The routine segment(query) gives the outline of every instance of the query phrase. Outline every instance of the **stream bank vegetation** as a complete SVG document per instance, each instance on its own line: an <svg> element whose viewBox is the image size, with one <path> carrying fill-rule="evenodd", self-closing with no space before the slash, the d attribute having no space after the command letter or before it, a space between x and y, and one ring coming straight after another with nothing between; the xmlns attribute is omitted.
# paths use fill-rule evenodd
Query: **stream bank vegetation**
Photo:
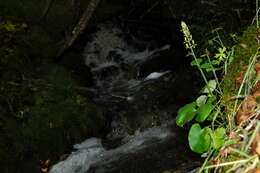
<svg viewBox="0 0 260 173"><path fill-rule="evenodd" d="M97 8L99 1L71 0L60 1L48 0L41 0L36 3L32 0L21 1L9 0L0 2L1 13L0 18L0 111L0 165L2 173L17 172L47 172L49 167L56 162L65 158L63 154L71 151L71 146L92 135L101 135L108 118L104 109L91 102L88 96L94 93L84 86L89 86L89 73L82 61L81 49L74 45L78 38L86 27L90 28L99 23L109 20L125 11L126 15L135 14L131 11L143 11L137 6L143 3L148 6L150 1L132 0L128 8L120 8L115 5L119 1L102 1ZM211 32L218 35L206 43L212 46L203 56L196 57L195 44L186 27L187 38L186 43L192 56L196 58L191 64L198 67L207 85L202 91L201 96L195 101L179 110L177 121L180 126L195 118L198 123L192 126L189 139L192 150L201 154L207 159L200 171L205 172L215 169L220 172L238 170L249 172L249 170L257 169L257 164L259 157L259 114L259 55L259 40L259 23L249 27L238 41L234 34L230 39L238 42L238 46L230 47L224 45L218 34L221 30L217 28ZM154 12L157 19L170 19L172 10L176 16L172 19L178 19L180 15L185 14L187 19L193 15L195 11L204 12L204 8L194 8L195 1L180 1L182 6L176 5L175 1L165 0L164 5L158 1L150 6L148 11L141 16L143 19ZM208 119L211 124L209 127L204 125ZM62 63L58 60L57 56L64 58ZM124 17L128 23L132 18ZM90 18L96 10L95 18ZM225 74L224 79L218 76ZM255 21L259 21L257 14ZM166 9L174 7L171 11ZM191 8L196 9L190 13Z"/></svg>
<svg viewBox="0 0 260 173"><path fill-rule="evenodd" d="M39 172L43 165L44 170L56 160L75 143L77 143L103 129L105 120L104 114L105 110L95 104L90 100L86 91L73 76L72 72L60 65L56 64L45 55L50 52L43 44L42 50L45 54L38 54L40 48L38 42L35 46L30 44L45 39L43 33L34 33L37 31L32 31L33 26L9 20L5 20L0 23L0 39L2 44L0 46L0 75L1 79L0 86L0 108L1 112L0 119L0 144L1 148L0 153L0 162L1 172L20 172L20 170L27 172Z"/></svg>
<svg viewBox="0 0 260 173"><path fill-rule="evenodd" d="M176 124L181 127L185 124L190 121L194 122L189 130L188 139L189 145L192 151L200 154L206 159L198 172L226 172L249 173L256 173L260 172L260 94L260 37L259 20L258 15L259 9L258 4L256 9L257 13L253 24L246 29L241 37L237 38L233 33L229 36L237 43L232 46L225 45L221 35L221 27L211 31L216 36L212 39L208 40L209 46L203 55L198 56L194 49L198 47L193 39L189 29L185 22L181 23L185 46L188 51L188 56L193 58L191 65L197 67L206 85L200 92L201 95L193 102L186 105L179 109L176 119Z"/></svg>

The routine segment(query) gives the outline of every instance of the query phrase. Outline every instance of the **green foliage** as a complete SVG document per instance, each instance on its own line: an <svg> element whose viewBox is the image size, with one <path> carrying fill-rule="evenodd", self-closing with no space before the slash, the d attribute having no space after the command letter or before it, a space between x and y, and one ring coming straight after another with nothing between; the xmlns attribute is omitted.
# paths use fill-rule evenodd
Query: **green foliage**
<svg viewBox="0 0 260 173"><path fill-rule="evenodd" d="M40 159L51 159L63 153L73 144L81 141L87 137L96 133L104 127L105 118L104 113L104 109L96 105L89 100L85 92L77 89L77 85L71 77L71 74L61 66L48 64L38 67L39 74L34 78L28 74L24 75L20 82L10 82L2 83L1 87L0 102L1 113L0 122L4 122L4 130L1 134L0 139L0 162L7 155L16 155L10 158L5 162L12 163L20 162L21 169L30 168L27 172L34 169ZM23 165L24 162L34 164L32 165Z"/></svg>
<svg viewBox="0 0 260 173"><path fill-rule="evenodd" d="M13 61L17 61L17 63L19 63L23 60L21 59L20 59L17 57L22 55L21 50L17 49L17 47L19 40L16 38L18 37L25 33L27 28L28 28L27 24L23 23L15 23L11 21L7 20L8 21L4 21L0 22L0 73L3 68L8 68L10 63L11 64Z"/></svg>
<svg viewBox="0 0 260 173"><path fill-rule="evenodd" d="M61 67L53 65L49 65L48 68L44 66L44 72L46 69L46 78L38 81L29 81L34 87L27 90L26 92L30 92L31 98L33 98L30 105L27 105L27 110L21 109L24 113L23 119L24 125L21 131L26 137L32 137L33 139L50 141L55 137L72 141L78 141L87 135L92 133L102 125L103 121L103 110L92 103L85 97L82 96L80 92L74 89L75 85L68 72L67 72Z"/></svg>
<svg viewBox="0 0 260 173"><path fill-rule="evenodd" d="M227 51L226 47L222 47L224 48L218 48L218 53L216 53L214 57L217 59L217 63L219 64L220 62L225 61L226 58L227 60Z"/></svg>
<svg viewBox="0 0 260 173"><path fill-rule="evenodd" d="M191 66L198 66L203 69L207 71L206 72L218 71L224 68L220 66L222 61L224 61L223 57L221 57L221 58L217 60L213 60L210 62L205 61L204 59L200 58L197 59L197 64L195 60L194 59L191 63ZM225 54L223 55L221 56L228 56Z"/></svg>
<svg viewBox="0 0 260 173"><path fill-rule="evenodd" d="M209 127L205 127L201 129L200 125L196 123L197 124L193 124L189 132L189 139L188 137L190 147L193 151L198 153L202 153L206 152L212 148L214 149L218 149L220 148L218 147L224 143L224 139L225 129L221 128L219 129L213 130ZM202 123L206 121L207 119L211 119L213 118L209 117L215 114L214 108L215 110L215 106L212 103L216 100L216 96L212 96L210 97L205 95L201 95L196 101L186 105L180 109L179 110L176 119L176 123L177 125L182 127L185 123L194 119L198 122ZM213 91L216 89L212 87Z"/></svg>
<svg viewBox="0 0 260 173"><path fill-rule="evenodd" d="M177 114L176 120L176 124L181 127L188 122L194 119L195 115L196 117L196 121L200 122L204 122L210 114L213 111L214 107L210 102L201 104L201 102L197 109L197 104L196 102L192 102L192 103L186 105L179 109L179 110Z"/></svg>
<svg viewBox="0 0 260 173"><path fill-rule="evenodd" d="M194 152L202 154L210 150L210 149L214 149L217 150L221 148L225 142L226 135L226 131L225 128L217 128L217 129L213 131L210 127L207 126L203 128L198 124L196 123L197 124L193 124L189 132L189 136L188 138L190 147Z"/></svg>
<svg viewBox="0 0 260 173"><path fill-rule="evenodd" d="M203 74L210 78L214 77L215 78L217 77L216 72L219 74L226 74L229 66L233 60L234 56L233 57L234 52L234 48L233 44L237 44L237 38L236 34L232 33L230 34L226 34L222 27L219 27L211 29L207 28L199 27L195 25L191 28L195 28L196 33L201 33L201 35L197 38L199 42L200 48L197 49L195 53L199 55L200 55L197 59L200 61L199 68L203 69L207 73ZM193 60L192 66L196 65Z"/></svg>
<svg viewBox="0 0 260 173"><path fill-rule="evenodd" d="M223 89L224 97L228 98L232 95L236 95L235 94L234 92L236 88L235 81L235 77L239 76L239 72L243 71L243 68L248 65L250 60L250 56L255 53L258 48L257 38L256 40L255 38L257 33L259 29L254 25L251 26L250 26L244 31L243 35L239 38L239 42L244 44L247 47L237 46L236 45L235 50L234 59L232 63L229 68L229 73L226 74L222 83L221 86Z"/></svg>
<svg viewBox="0 0 260 173"><path fill-rule="evenodd" d="M235 102L235 100L231 100L229 99L237 95L237 91L236 80L235 80L240 74L250 63L251 55L256 54L259 49L259 45L258 44L257 39L255 39L256 35L259 30L255 25L251 25L244 31L242 36L239 39L239 43L243 44L235 47L234 59L230 66L229 67L229 73L225 74L224 78L221 84L221 88L223 89L223 96L221 101L221 105L224 105L228 114L232 113L235 110L233 109Z"/></svg>
<svg viewBox="0 0 260 173"><path fill-rule="evenodd" d="M224 45L218 33L216 38L209 40L209 44L217 49L211 54L206 49L206 54L197 59L192 47L187 43L187 39L185 39L186 48L190 50L189 55L193 56L194 60L190 65L198 67L207 86L202 89L203 95L199 96L196 101L197 105L196 110L195 121L202 123L207 120L211 121L211 125L202 127L197 123L192 125L189 132L189 143L191 150L203 155L201 156L208 156L199 172L209 172L213 167L215 172L230 172L237 170L244 172L248 172L251 168L256 168L256 164L260 159L256 156L251 156L253 148L252 142L256 134L259 130L260 124L251 116L255 116L255 113L250 113L244 110L249 109L251 103L243 103L241 109L238 98L246 96L251 92L253 87L257 88L257 84L258 80L254 66L259 60L259 39L254 38L259 35L259 29L255 26L250 26L239 40L239 45L230 48ZM245 129L243 125L235 126L235 118L239 116L250 119ZM225 74L224 81L220 83L218 77L215 72L223 68L222 74ZM206 72L212 72L215 78L212 82L207 80ZM218 163L215 165L208 161L217 161ZM237 111L242 109L243 111L240 116ZM239 83L239 88L236 88L236 82ZM243 135L243 139L235 136ZM218 151L225 151L231 149L228 153ZM182 119L183 114L176 118ZM257 124L256 127L251 127L252 124ZM256 97L256 102L259 102L259 98ZM233 39L237 42L236 38L232 35ZM231 144L239 143L239 145L233 145ZM227 109L223 111L223 106ZM184 32L185 38L187 33ZM189 43L195 44L194 41ZM249 152L250 145L252 148ZM235 96L235 99L231 98Z"/></svg>
<svg viewBox="0 0 260 173"><path fill-rule="evenodd" d="M202 129L201 128L199 124L193 124L189 132L189 138L188 138L190 146L193 151L198 153L202 153L207 152L212 146L214 149L218 149L218 144L224 142L224 138L220 138L219 131L213 131L208 127L206 127ZM214 110L214 105L212 105L212 102L217 98L213 97L207 98L207 95L206 98L207 102L205 101L207 103L199 102L193 102L189 104L186 105L179 110L176 119L176 123L177 125L182 127L186 122L193 120L195 116L196 121L201 123L207 120L207 118L211 115L213 110Z"/></svg>
<svg viewBox="0 0 260 173"><path fill-rule="evenodd" d="M20 3L15 0L10 0L6 1L0 1L1 12L0 31L0 113L0 166L2 172L35 172L39 171L38 162L45 159L53 159L65 153L72 144L80 142L88 136L99 132L104 126L105 117L104 114L104 109L97 106L88 99L89 94L77 88L77 84L69 71L60 65L56 65L55 57L57 50L61 45L60 40L71 31L80 16L80 12L85 8L88 1L79 0L80 6L76 6L72 5L70 0L60 1L54 1L50 7L48 13L44 14L47 6L50 1L40 0L36 2L33 0L24 1ZM81 59L80 53L76 49L77 56ZM77 73L86 81L86 76ZM75 55L70 58L75 62ZM16 168L11 166L16 164Z"/></svg>
<svg viewBox="0 0 260 173"><path fill-rule="evenodd" d="M216 130L212 132L211 130L212 145L212 146L214 149L218 149L222 147L225 141L226 136L226 132L225 128L217 128Z"/></svg>
<svg viewBox="0 0 260 173"><path fill-rule="evenodd" d="M192 102L192 103L186 105L180 109L179 108L178 113L176 119L176 124L181 127L186 123L187 123L187 122L192 120L196 114L196 102Z"/></svg>
<svg viewBox="0 0 260 173"><path fill-rule="evenodd" d="M193 151L199 153L203 153L209 150L211 142L210 136L209 133L210 128L206 127L202 129L201 128L199 124L193 124L189 132L188 138L189 142L189 145L192 150Z"/></svg>
<svg viewBox="0 0 260 173"><path fill-rule="evenodd" d="M4 22L0 22L0 32L16 32L21 31L27 28L28 27L27 24L24 23L20 24L15 24L10 21L2 21Z"/></svg>
<svg viewBox="0 0 260 173"><path fill-rule="evenodd" d="M196 45L192 38L192 37L186 24L182 21L182 31L184 35L185 41L184 43L187 49L190 51L188 55L192 56L195 59L191 62L191 66L196 66L199 70L206 84L206 85L201 91L202 95L198 97L196 101L186 105L179 110L176 119L176 123L178 126L182 126L189 121L194 119L201 124L207 120L213 120L215 115L218 115L219 108L215 101L217 99L216 94L221 94L222 92L219 85L218 78L215 71L223 69L225 73L227 68L225 68L231 59L231 55L221 41L221 40L218 34L217 39L210 40L210 44L216 41L221 47L218 50L214 57L215 59L211 60L209 52L206 49L206 54L201 57L207 57L206 60L202 58L198 58L194 52L193 48L194 49ZM197 123L192 125L190 129L188 138L190 147L193 151L201 154L207 152L212 149L218 150L224 142L226 131L224 128L218 128L214 130L214 126L210 127L207 126L203 128ZM213 80L208 80L206 73L210 73L208 72L213 72L215 79Z"/></svg>
<svg viewBox="0 0 260 173"><path fill-rule="evenodd" d="M197 115L198 114L196 118L196 121L200 122L204 122L208 117L214 108L214 106L210 103L206 103L208 104L202 104L197 111Z"/></svg>
<svg viewBox="0 0 260 173"><path fill-rule="evenodd" d="M212 93L216 88L217 84L216 80L210 80L207 85L203 88L202 87L201 93L208 94Z"/></svg>
<svg viewBox="0 0 260 173"><path fill-rule="evenodd" d="M45 96L45 101L43 101L39 104L29 107L27 112L25 112L24 118L24 125L21 131L23 135L27 138L31 138L45 143L46 145L54 139L67 140L74 141L78 141L95 131L95 129L99 127L99 123L103 120L102 116L102 110L87 101L79 105L78 99L75 97L60 95L57 100L50 95ZM56 91L49 91L54 94L59 94L60 90ZM66 92L65 90L60 92Z"/></svg>

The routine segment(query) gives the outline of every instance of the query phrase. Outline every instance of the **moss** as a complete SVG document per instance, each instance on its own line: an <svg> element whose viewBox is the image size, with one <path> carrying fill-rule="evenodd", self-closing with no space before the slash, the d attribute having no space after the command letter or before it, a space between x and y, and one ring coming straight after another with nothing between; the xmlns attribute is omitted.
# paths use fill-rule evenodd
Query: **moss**
<svg viewBox="0 0 260 173"><path fill-rule="evenodd" d="M72 93L65 89L51 89L46 93L48 94L44 93L35 97L35 104L31 106L27 107L27 111L25 111L23 119L24 119L23 125L21 127L20 131L22 135L26 139L33 141L34 145L39 146L38 151L44 151L44 155L43 153L42 156L50 157L55 152L57 153L62 146L75 143L80 141L85 138L89 135L95 133L102 125L104 121L103 113L102 109L89 102L86 98L82 97L82 99L80 95L76 96ZM42 101L38 101L40 97ZM49 146L53 146L50 149Z"/></svg>
<svg viewBox="0 0 260 173"><path fill-rule="evenodd" d="M236 82L235 84L235 79L240 73L249 63L249 61L252 55L256 54L259 46L256 38L258 30L256 26L252 25L247 28L242 35L239 40L239 44L240 43L246 46L243 46L237 45L235 49L234 59L229 68L229 69L228 73L224 76L224 79L221 85L222 85L223 93L224 93L222 102L224 106L230 107L226 105L232 105L233 103L229 101L230 97L236 95L237 89Z"/></svg>
<svg viewBox="0 0 260 173"><path fill-rule="evenodd" d="M62 138L71 141L77 141L96 131L104 123L103 110L92 103L75 88L76 84L71 77L70 73L66 71L63 67L55 65L48 65L48 67L44 67L45 75L42 81L37 81L38 85L34 84L35 87L31 87L26 93L31 92L30 97L33 101L29 104L24 106L22 110L25 114L23 118L25 121L22 129L20 130L28 137L32 137L33 139L50 141L51 139Z"/></svg>
<svg viewBox="0 0 260 173"><path fill-rule="evenodd" d="M18 33L16 32L8 33L4 33L2 40L8 40L0 46L0 76L1 80L0 85L0 108L1 112L0 117L0 166L3 172L39 172L40 160L54 159L65 152L73 144L81 141L90 135L97 134L104 126L105 121L104 110L93 103L89 100L87 94L78 89L78 84L72 77L71 72L67 71L63 66L51 63L52 46L54 42L42 28L36 25L30 25L30 31ZM15 168L11 165L17 165Z"/></svg>
<svg viewBox="0 0 260 173"><path fill-rule="evenodd" d="M10 21L14 24L26 24L26 27L21 30L12 30L11 24L8 25L12 32L1 29L0 43L0 120L0 166L2 172L39 172L40 166L40 160L45 160L49 159L53 161L63 154L75 143L77 143L92 135L100 135L106 121L105 113L105 109L96 105L88 99L89 94L77 88L83 88L78 84L90 80L84 75L89 73L83 63L78 61L81 57L78 53L83 50L75 50L73 54L67 54L69 62L67 63L74 67L66 66L77 73L73 74L61 65L57 65L54 59L57 52L62 45L60 41L73 29L88 1L83 0L77 1L78 4L71 4L71 0L59 1L54 1L48 13L45 18L41 18L46 7L47 0L40 0L36 5L34 0L25 1L18 3L14 0L0 2L0 7L3 14L0 18L4 21ZM77 68L79 64L82 64L81 69ZM5 29L7 25L3 25Z"/></svg>
<svg viewBox="0 0 260 173"><path fill-rule="evenodd" d="M70 73L62 66L51 64L48 64L38 67L38 76L34 74L38 78L33 78L25 76L21 84L18 83L1 85L3 91L0 96L0 107L2 111L0 117L0 130L1 134L0 139L0 160L4 163L22 163L18 165L20 172L36 172L40 160L54 159L58 156L62 154L75 143L79 142L91 135L98 134L104 126L105 122L104 109L96 105L89 100L85 93L77 89L77 84L72 78ZM8 172L17 172L16 168L7 167Z"/></svg>

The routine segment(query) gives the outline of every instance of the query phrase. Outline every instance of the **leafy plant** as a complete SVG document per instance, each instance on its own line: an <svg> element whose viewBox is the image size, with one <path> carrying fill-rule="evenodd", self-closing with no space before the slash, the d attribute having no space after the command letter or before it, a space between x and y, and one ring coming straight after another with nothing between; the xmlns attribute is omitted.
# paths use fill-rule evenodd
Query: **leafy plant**
<svg viewBox="0 0 260 173"><path fill-rule="evenodd" d="M187 124L187 122L192 120L196 114L197 110L196 109L196 102L192 102L192 103L186 105L180 109L179 108L178 114L176 118L176 123L177 125L182 127L186 122Z"/></svg>
<svg viewBox="0 0 260 173"><path fill-rule="evenodd" d="M2 21L4 22L0 22L0 31L9 32L15 32L23 30L27 28L28 27L27 24L24 23L20 24L15 24L10 21Z"/></svg>
<svg viewBox="0 0 260 173"><path fill-rule="evenodd" d="M211 172L210 169L214 169L214 172L250 172L259 168L259 151L256 146L259 146L260 137L259 128L260 130L259 111L259 89L260 85L259 76L260 67L259 60L259 39L255 41L255 33L258 33L259 29L258 22L255 29L248 28L244 34L246 37L246 41L239 41L242 48L236 47L236 59L232 63L235 47L229 48L224 45L218 33L218 28L214 31L218 36L208 41L214 48L212 55L207 49L205 55L197 57L193 50L196 45L192 37L186 24L182 21L182 30L184 34L186 47L193 58L191 65L198 68L206 85L201 91L201 95L193 102L186 105L179 110L176 119L177 126L181 126L190 121L196 122L190 128L188 137L189 145L192 151L200 154L206 158L199 172ZM231 87L227 90L226 84L227 80L236 82L237 91ZM221 72L217 74L226 74L221 89L219 80L215 71ZM206 121L211 121L211 125L201 125ZM226 98L228 94L235 92L234 96ZM238 77L234 76L236 71L241 72ZM221 107L222 104L226 109L224 113ZM215 80L207 80L213 75ZM257 14L259 10L257 2ZM219 120L225 120L220 123ZM240 71L237 70L239 65ZM232 65L229 67L231 61ZM232 73L231 77L228 76ZM242 97L243 101L240 100Z"/></svg>
<svg viewBox="0 0 260 173"><path fill-rule="evenodd" d="M207 152L210 148L218 149L220 144L224 143L224 138L222 134L225 134L225 130L224 128L213 130L208 126L201 128L199 124L197 123L193 124L189 132L189 139L188 137L190 147L194 152L201 153ZM212 103L216 98L215 96L209 97L205 95L201 95L196 101L186 105L180 109L179 110L176 119L176 124L181 127L186 123L195 119L196 122L202 123L209 119L213 112L215 107Z"/></svg>
<svg viewBox="0 0 260 173"><path fill-rule="evenodd" d="M206 53L207 61L201 58L197 58L193 50L196 46L188 27L183 21L181 24L185 42L184 42L186 47L189 51L189 55L193 57L194 60L191 63L192 66L196 66L199 70L204 81L206 85L201 91L202 95L198 97L195 101L186 105L179 109L176 119L176 124L181 127L188 122L194 120L198 122L192 125L189 132L189 138L188 136L189 145L192 151L196 152L201 154L207 152L211 149L219 149L222 145L226 136L226 132L225 128L220 128L214 129L214 124L212 127L208 126L202 128L198 123L202 123L208 120L213 120L212 115L218 115L215 113L219 110L218 103L214 104L217 97L215 93L220 94L222 93L220 87L218 79L215 71L225 68L222 62L226 62L230 56L227 51L226 46L225 48L220 40L220 43L222 46L215 55L213 61L209 57L209 53ZM206 76L205 72L213 72L215 79L213 80L208 80Z"/></svg>
<svg viewBox="0 0 260 173"><path fill-rule="evenodd" d="M189 145L192 150L193 151L198 153L202 153L206 152L210 148L211 142L210 136L209 134L210 128L208 127L206 127L202 129L200 125L196 123L197 124L193 124L189 132L188 139L189 141Z"/></svg>

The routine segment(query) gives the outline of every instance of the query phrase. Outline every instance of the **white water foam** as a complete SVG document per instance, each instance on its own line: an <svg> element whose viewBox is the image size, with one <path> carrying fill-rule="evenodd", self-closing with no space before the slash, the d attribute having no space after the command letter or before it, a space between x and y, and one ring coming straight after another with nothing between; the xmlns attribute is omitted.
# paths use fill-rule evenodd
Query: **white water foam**
<svg viewBox="0 0 260 173"><path fill-rule="evenodd" d="M137 80L135 76L128 75L130 70L123 70L122 64L130 68L135 68L139 64L151 58L156 57L158 52L164 50L169 49L171 45L166 45L160 48L153 50L146 49L141 51L128 44L120 35L123 31L113 26L101 25L99 31L93 35L93 39L85 48L84 53L86 65L90 67L96 81L96 86L99 86L103 88L116 88L114 87L124 88L130 90L141 85L144 80ZM67 159L59 162L51 168L50 173L88 173L91 167L96 167L111 163L113 161L118 160L121 156L138 151L154 143L162 141L168 137L174 135L168 125L161 125L163 126L149 128L142 132L138 131L133 135L122 138L122 145L114 149L106 150L102 144L101 139L97 138L90 138L79 144L74 145L75 151L71 153ZM109 70L115 68L115 73L109 73L108 78L100 79L99 72L103 70ZM155 77L153 73L153 76L146 79L147 80L158 78L161 77L157 74Z"/></svg>
<svg viewBox="0 0 260 173"><path fill-rule="evenodd" d="M172 72L170 71L167 71L163 72L154 72L148 75L148 76L144 78L144 81L157 79L166 74Z"/></svg>
<svg viewBox="0 0 260 173"><path fill-rule="evenodd" d="M135 152L140 150L150 145L155 141L159 142L169 137L174 135L170 128L166 124L159 127L153 127L148 129L143 132L137 131L134 135L125 137L122 141L124 144L114 149L107 150L102 146L101 139L95 138L91 138L86 140L80 144L73 145L77 151L71 153L67 159L58 163L51 168L50 173L88 173L88 170L93 166L101 166L109 163L113 161L118 160L121 156L126 154Z"/></svg>
<svg viewBox="0 0 260 173"><path fill-rule="evenodd" d="M128 44L128 42L123 38L124 32L110 23L107 24L103 24L98 27L101 29L92 35L92 39L86 46L84 50L83 56L85 57L85 63L90 69L93 75L95 82L96 87L104 89L112 90L115 88L124 88L126 89L135 87L143 81L138 80L138 66L151 58L156 58L158 52L171 48L169 44L162 47L153 50L145 49L140 51L138 48Z"/></svg>

